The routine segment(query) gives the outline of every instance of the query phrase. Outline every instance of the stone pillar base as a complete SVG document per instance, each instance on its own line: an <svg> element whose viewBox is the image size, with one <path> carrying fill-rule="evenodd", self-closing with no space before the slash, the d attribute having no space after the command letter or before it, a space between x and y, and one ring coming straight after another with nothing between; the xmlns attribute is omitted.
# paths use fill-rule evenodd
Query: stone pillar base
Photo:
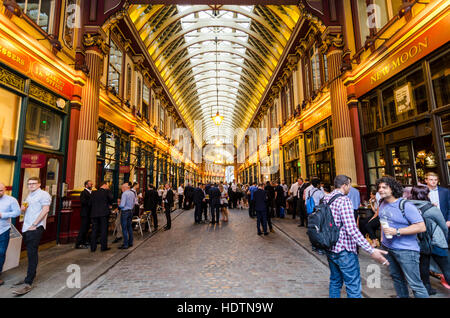
<svg viewBox="0 0 450 318"><path fill-rule="evenodd" d="M355 161L354 155L353 138L351 137L345 137L341 138L333 139L336 171L336 176L341 174L346 175L352 179L352 184L357 185L357 177Z"/></svg>
<svg viewBox="0 0 450 318"><path fill-rule="evenodd" d="M77 140L77 147L75 167L74 189L84 189L84 182L87 180L91 180L96 187L96 167L97 145L97 141L93 140Z"/></svg>

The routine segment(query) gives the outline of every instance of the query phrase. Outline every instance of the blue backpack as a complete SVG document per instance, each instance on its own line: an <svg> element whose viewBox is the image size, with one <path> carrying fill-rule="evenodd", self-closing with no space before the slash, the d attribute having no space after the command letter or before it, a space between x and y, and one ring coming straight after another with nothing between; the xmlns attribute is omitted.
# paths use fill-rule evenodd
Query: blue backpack
<svg viewBox="0 0 450 318"><path fill-rule="evenodd" d="M315 189L311 195L307 198L306 203L306 210L308 215L314 212L315 204L313 197L314 193L319 190L317 189Z"/></svg>

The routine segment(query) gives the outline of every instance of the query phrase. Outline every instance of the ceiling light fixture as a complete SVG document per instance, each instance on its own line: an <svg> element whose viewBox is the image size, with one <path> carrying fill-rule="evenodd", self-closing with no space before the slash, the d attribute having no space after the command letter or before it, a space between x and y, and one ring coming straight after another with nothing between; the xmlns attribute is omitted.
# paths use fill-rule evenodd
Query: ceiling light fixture
<svg viewBox="0 0 450 318"><path fill-rule="evenodd" d="M218 60L217 58L218 54L218 50L217 45L218 47L218 41L217 37L215 37L216 47L216 83L217 103L217 107L219 107L218 96L219 92L218 91ZM214 123L218 126L220 126L224 118L224 117L219 114L219 110L217 110L217 112L215 116L213 117Z"/></svg>

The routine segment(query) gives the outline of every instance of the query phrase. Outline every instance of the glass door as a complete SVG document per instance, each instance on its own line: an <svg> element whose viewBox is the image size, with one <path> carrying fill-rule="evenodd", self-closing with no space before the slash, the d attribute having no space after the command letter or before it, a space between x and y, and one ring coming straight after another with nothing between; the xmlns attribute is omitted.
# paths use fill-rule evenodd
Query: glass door
<svg viewBox="0 0 450 318"><path fill-rule="evenodd" d="M393 175L402 185L407 186L412 185L416 183L416 178L414 172L414 161L412 153L412 149L411 141L407 143L393 145L388 147L388 153L390 161L391 170Z"/></svg>
<svg viewBox="0 0 450 318"><path fill-rule="evenodd" d="M57 222L56 222L60 204L61 196L62 172L62 164L63 157L51 154L45 154L24 150L24 156L41 157L36 163L31 163L28 167L26 166L21 169L21 189L18 202L23 203L29 194L27 183L27 180L31 177L39 177L41 181L41 189L49 193L52 199L48 216L47 217L46 228L41 243L52 241L56 239ZM24 216L21 215L16 226L21 229L23 224Z"/></svg>

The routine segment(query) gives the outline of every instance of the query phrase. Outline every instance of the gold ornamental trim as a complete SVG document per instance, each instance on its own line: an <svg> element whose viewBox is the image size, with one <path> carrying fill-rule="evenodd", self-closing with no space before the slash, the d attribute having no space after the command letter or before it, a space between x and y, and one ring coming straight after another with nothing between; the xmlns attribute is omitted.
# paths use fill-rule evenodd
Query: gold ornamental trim
<svg viewBox="0 0 450 318"><path fill-rule="evenodd" d="M25 88L25 79L24 79L17 75L3 68L0 68L0 82L5 85L12 87L22 92L24 92Z"/></svg>

